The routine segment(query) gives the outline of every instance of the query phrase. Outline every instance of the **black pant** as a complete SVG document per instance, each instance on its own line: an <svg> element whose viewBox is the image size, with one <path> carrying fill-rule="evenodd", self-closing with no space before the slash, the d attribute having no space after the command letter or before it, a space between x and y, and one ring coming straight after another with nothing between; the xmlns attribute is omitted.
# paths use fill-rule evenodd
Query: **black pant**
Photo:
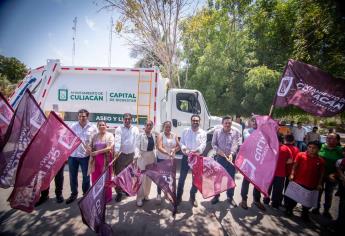
<svg viewBox="0 0 345 236"><path fill-rule="evenodd" d="M179 179L178 183L177 194L177 199L181 200L182 198L184 187L185 182L188 172L188 171L190 168L188 164L188 157L185 155L183 155L181 162L181 166ZM190 197L191 199L195 199L195 196L198 189L197 188L193 183L192 186L190 190Z"/></svg>
<svg viewBox="0 0 345 236"><path fill-rule="evenodd" d="M338 217L336 221L336 227L337 231L341 232L339 231L342 229L345 222L345 187L340 181L339 186L339 193L340 197L338 211Z"/></svg>
<svg viewBox="0 0 345 236"><path fill-rule="evenodd" d="M130 164L133 162L134 157L134 153L124 154L126 153L121 153L119 157L117 159L114 164L114 171L115 175L117 175ZM116 187L115 189L116 193L120 196L122 195L121 189L120 187Z"/></svg>
<svg viewBox="0 0 345 236"><path fill-rule="evenodd" d="M63 165L59 171L57 173L54 179L55 183L55 192L56 196L62 196L63 187L64 177L64 166L66 165ZM48 197L49 195L49 188L50 190L49 186L48 189L42 191L41 193L41 197Z"/></svg>
<svg viewBox="0 0 345 236"><path fill-rule="evenodd" d="M272 192L272 206L276 208L277 208L281 205L283 198L283 193L285 177L283 177L275 176L271 185L268 190L268 195L270 196ZM270 200L269 196L268 198L264 198L264 203L269 204Z"/></svg>
<svg viewBox="0 0 345 236"><path fill-rule="evenodd" d="M247 201L249 188L249 181L243 177L243 180L241 188L241 196L243 201ZM253 189L253 194L254 202L260 202L261 196L261 194L259 190L255 188L255 185Z"/></svg>
<svg viewBox="0 0 345 236"><path fill-rule="evenodd" d="M297 205L297 202L294 200L286 196L284 200L285 200L285 206L287 211L292 212L293 208ZM306 207L302 205L302 217L304 217L308 216L308 213L310 209L310 207Z"/></svg>

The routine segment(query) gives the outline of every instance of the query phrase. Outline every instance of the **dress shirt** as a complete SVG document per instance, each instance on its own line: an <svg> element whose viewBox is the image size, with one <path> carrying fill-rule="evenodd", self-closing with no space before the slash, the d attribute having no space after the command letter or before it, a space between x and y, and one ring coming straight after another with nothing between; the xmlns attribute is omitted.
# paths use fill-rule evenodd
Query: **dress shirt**
<svg viewBox="0 0 345 236"><path fill-rule="evenodd" d="M206 141L207 139L206 132L200 128L196 131L195 132L190 128L186 128L183 132L182 134L180 144L181 142L181 149L188 149L193 152L198 152L201 154L202 154L206 146Z"/></svg>
<svg viewBox="0 0 345 236"><path fill-rule="evenodd" d="M296 141L303 141L306 134L306 132L304 128L302 126L301 128L295 127L293 130L293 134Z"/></svg>
<svg viewBox="0 0 345 236"><path fill-rule="evenodd" d="M72 124L71 128L76 135L80 138L83 143L79 145L77 149L71 154L72 157L76 157L81 158L89 156L85 147L83 144L89 145L91 144L91 140L93 136L93 135L97 134L98 130L96 126L90 122L89 122L83 127L81 126L79 122Z"/></svg>
<svg viewBox="0 0 345 236"><path fill-rule="evenodd" d="M136 151L136 143L138 138L139 132L138 128L134 126L130 126L130 128L128 128L123 125L118 127L117 127L115 131L115 144L114 146L115 152L120 152L126 154L135 153Z"/></svg>
<svg viewBox="0 0 345 236"><path fill-rule="evenodd" d="M221 128L216 130L215 129L212 140L212 145L213 149L217 152L220 150L223 151L228 157L230 154L235 155L236 153L238 148L241 135L238 131L232 129L228 132L224 132L224 128Z"/></svg>

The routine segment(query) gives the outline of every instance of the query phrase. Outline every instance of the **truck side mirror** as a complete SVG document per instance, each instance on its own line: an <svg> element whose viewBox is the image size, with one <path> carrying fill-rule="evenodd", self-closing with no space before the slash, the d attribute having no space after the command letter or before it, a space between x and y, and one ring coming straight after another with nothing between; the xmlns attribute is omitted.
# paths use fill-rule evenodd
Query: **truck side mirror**
<svg viewBox="0 0 345 236"><path fill-rule="evenodd" d="M172 123L174 127L177 127L177 119L172 119Z"/></svg>

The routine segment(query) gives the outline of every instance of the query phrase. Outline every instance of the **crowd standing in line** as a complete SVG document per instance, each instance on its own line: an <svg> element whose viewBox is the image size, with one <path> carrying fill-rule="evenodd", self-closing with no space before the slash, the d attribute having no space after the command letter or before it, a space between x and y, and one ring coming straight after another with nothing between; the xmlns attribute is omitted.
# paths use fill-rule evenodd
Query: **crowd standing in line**
<svg viewBox="0 0 345 236"><path fill-rule="evenodd" d="M87 110L82 109L78 111L78 121L70 127L82 141L81 145L76 149L68 159L71 193L70 197L66 201L66 205L71 203L78 198L78 183L77 178L79 166L81 166L83 195L90 189L90 173L93 185L109 163L115 158L114 175L118 174L131 163L136 163L141 170L145 170L147 165L164 160L173 160L180 149L183 155L177 189L177 204L181 203L187 173L190 168L187 161L189 153L194 152L200 154L204 152L207 139L206 132L200 128L201 117L197 114L191 115L191 127L184 129L179 142L177 135L171 132L172 126L171 121L165 121L162 125L162 132L156 136L152 131L154 123L150 120L146 121L144 131L140 133L137 127L132 125L132 114L126 113L123 117L123 124L116 128L115 136L107 131L107 124L103 121L97 122L97 127L88 120L89 114ZM279 148L278 162L268 197L262 201L276 209L284 206L286 215L291 216L297 203L290 198L283 195L290 181L292 180L306 189L319 191L318 207L310 211L314 214L320 214L320 202L323 191L324 193L323 217L331 218L329 210L331 206L334 190L337 185L340 199L336 229L340 229L345 217L345 150L340 144L340 137L332 130L327 136L325 144L320 145L320 135L316 126L308 134L299 121L296 128L291 121L288 127L285 122L281 122L278 132ZM232 117L226 115L222 120L222 126L214 131L212 142L212 147L216 154L213 158L224 167L231 177L235 179L235 170L234 163L239 146L242 134L231 128L232 122ZM151 180L144 175L143 183L138 192L136 200L137 207L141 207L148 198L151 188ZM62 195L63 171L63 166L55 178L56 190L56 200L59 204L64 200ZM247 200L248 190L250 182L244 177L241 188L242 199L240 206L244 209L248 209ZM243 136L244 140L258 128L254 117L250 119L249 128L243 129ZM265 211L266 207L261 203L261 192L254 187L253 191L254 203L260 210ZM199 207L196 198L197 188L192 184L189 200L193 207ZM233 199L235 188L227 189L227 201L231 207L237 207L237 203ZM41 193L37 206L45 202L49 197L49 188ZM302 220L309 221L309 208L302 205ZM123 195L121 188L116 188L116 202L120 202ZM106 192L106 201L110 202L112 198L112 190L109 186ZM216 195L211 201L212 205L218 203L220 195ZM161 202L161 190L157 187L157 201ZM237 121L243 123L238 115Z"/></svg>

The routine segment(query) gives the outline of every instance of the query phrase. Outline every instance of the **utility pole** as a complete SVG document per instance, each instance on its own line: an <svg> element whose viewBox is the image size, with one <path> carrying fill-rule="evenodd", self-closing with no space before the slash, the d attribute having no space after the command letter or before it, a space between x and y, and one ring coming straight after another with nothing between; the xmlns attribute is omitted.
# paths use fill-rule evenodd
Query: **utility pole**
<svg viewBox="0 0 345 236"><path fill-rule="evenodd" d="M111 57L112 51L112 40L113 28L114 24L113 23L113 19L111 15L110 22L109 38L109 42L108 57L108 66L111 67L111 59L112 55Z"/></svg>
<svg viewBox="0 0 345 236"><path fill-rule="evenodd" d="M75 17L73 21L73 28L72 26L73 34L73 39L72 37L73 41L72 56L72 65L76 64L74 63L75 59L75 46L76 38L77 22L77 17Z"/></svg>

